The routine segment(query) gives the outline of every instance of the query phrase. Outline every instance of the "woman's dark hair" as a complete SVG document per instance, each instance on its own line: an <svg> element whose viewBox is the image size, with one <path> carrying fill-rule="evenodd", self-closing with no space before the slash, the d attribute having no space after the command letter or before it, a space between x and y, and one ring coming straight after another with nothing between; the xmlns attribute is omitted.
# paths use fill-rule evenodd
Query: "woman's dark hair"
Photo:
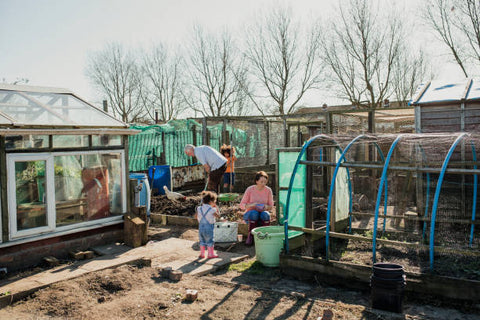
<svg viewBox="0 0 480 320"><path fill-rule="evenodd" d="M214 204L217 200L217 195L215 192L209 191L204 191L201 193L202 201L205 204L209 204L207 203L214 202Z"/></svg>
<svg viewBox="0 0 480 320"><path fill-rule="evenodd" d="M235 147L233 147L230 145L223 144L220 148L220 152L223 156L224 153L227 153L229 157L234 153L235 153Z"/></svg>
<svg viewBox="0 0 480 320"><path fill-rule="evenodd" d="M267 180L268 182L268 174L264 171L260 171L256 173L254 182L256 183L261 177L265 177Z"/></svg>

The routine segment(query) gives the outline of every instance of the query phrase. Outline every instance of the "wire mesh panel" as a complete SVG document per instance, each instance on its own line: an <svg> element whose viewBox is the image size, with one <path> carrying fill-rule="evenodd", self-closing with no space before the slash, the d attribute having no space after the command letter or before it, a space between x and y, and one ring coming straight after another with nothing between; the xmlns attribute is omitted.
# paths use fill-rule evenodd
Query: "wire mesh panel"
<svg viewBox="0 0 480 320"><path fill-rule="evenodd" d="M227 128L230 130L228 131L230 144L235 147L238 160L236 166L243 167L263 165L267 163L268 148L267 145L267 130L266 121L259 119L244 120L229 120Z"/></svg>
<svg viewBox="0 0 480 320"><path fill-rule="evenodd" d="M317 221L330 219L332 237L328 247L320 246L311 254L331 259L369 265L375 262L389 262L401 264L409 271L420 272L431 270L443 275L479 279L480 259L480 237L478 212L478 181L476 177L478 162L476 152L480 146L480 136L474 134L452 133L445 134L364 135L356 136L323 136L309 146L306 165L316 167L309 170L311 184L306 187L312 192L306 201L311 201L311 209L307 214L313 222L313 230L318 226ZM345 219L335 215L335 207L349 207L349 214ZM332 180L345 186L341 193L333 186ZM335 171L337 167L344 170L344 174ZM346 188L352 193L349 198Z"/></svg>
<svg viewBox="0 0 480 320"><path fill-rule="evenodd" d="M415 132L414 108L407 108L393 109L383 108L374 110L375 133L379 134L384 133L411 133ZM368 133L368 123L369 111L361 111L353 111L337 113L332 113L332 134L353 134Z"/></svg>

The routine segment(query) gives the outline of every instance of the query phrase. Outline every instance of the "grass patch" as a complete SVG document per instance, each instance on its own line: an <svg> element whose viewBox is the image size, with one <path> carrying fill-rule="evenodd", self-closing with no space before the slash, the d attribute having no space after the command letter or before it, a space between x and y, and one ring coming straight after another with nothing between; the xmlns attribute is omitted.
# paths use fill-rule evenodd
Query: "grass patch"
<svg viewBox="0 0 480 320"><path fill-rule="evenodd" d="M263 274L265 271L265 267L259 262L253 259L247 261L245 261L235 264L231 264L228 269L228 271L235 271L243 273L256 274Z"/></svg>

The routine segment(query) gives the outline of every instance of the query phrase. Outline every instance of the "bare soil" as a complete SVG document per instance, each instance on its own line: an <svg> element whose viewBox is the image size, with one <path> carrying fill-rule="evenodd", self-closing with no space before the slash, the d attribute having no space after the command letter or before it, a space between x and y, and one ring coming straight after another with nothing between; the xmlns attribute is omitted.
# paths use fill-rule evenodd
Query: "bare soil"
<svg viewBox="0 0 480 320"><path fill-rule="evenodd" d="M219 246L215 249L246 254L250 256L248 260L203 277L197 277L186 274L177 282L161 277L160 270L151 267L126 265L89 274L72 280L61 282L38 291L24 300L0 310L0 319L87 319L91 320L122 319L317 319L325 312L333 312L333 319L453 319L480 320L480 305L458 305L433 299L412 300L404 299L404 314L395 314L370 308L370 292L331 287L324 284L318 277L312 282L303 282L282 274L278 268L267 268L255 261L255 247L237 243L226 247ZM152 212L191 216L200 202L198 194L188 195L185 202L172 202L163 195L152 198ZM172 237L198 241L198 231L189 227L150 225L149 240L158 241ZM231 221L241 221L242 210L238 207L240 197L235 202L219 205L222 216ZM342 260L366 263L371 260L366 247L365 254L338 257ZM197 290L198 300L191 302L186 299L186 290ZM23 273L27 275L43 270L38 268Z"/></svg>
<svg viewBox="0 0 480 320"><path fill-rule="evenodd" d="M322 285L321 278L312 283L302 282L282 274L278 268L265 268L253 258L207 276L199 277L184 275L180 281L174 282L161 277L159 269L148 267L126 265L89 274L69 281L61 282L36 292L26 299L0 310L0 319L89 319L93 320L118 319L309 319L317 319L327 310L333 311L334 319L480 319L479 315L474 315L474 305L470 307L439 305L440 301L404 301L404 314L396 314L369 308L369 292L354 291ZM198 234L197 230L178 226L152 226L149 231L149 239L160 240L170 237L176 237L191 240L197 240ZM225 249L235 252L241 252L254 256L254 248L240 244ZM186 293L189 289L198 291L198 299L192 302L186 301Z"/></svg>

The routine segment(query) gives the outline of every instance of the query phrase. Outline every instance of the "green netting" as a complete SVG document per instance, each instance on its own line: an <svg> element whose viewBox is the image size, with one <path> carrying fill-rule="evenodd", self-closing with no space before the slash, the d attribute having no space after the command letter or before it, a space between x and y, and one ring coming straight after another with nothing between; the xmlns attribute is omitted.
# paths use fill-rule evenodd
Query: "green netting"
<svg viewBox="0 0 480 320"><path fill-rule="evenodd" d="M161 132L159 131L153 126L141 129L136 126L135 129L139 129L143 131L136 135L129 137L129 171L143 171L148 169L148 167L154 164L155 157L160 155L163 151L162 139Z"/></svg>
<svg viewBox="0 0 480 320"><path fill-rule="evenodd" d="M306 165L300 165L296 171L296 175L290 196L288 224L293 226L302 227L306 226L305 194L306 188ZM279 205L278 216L278 220L282 225L284 222L284 214L286 207L287 192L294 167L300 151L280 151L278 155L278 181L279 185L278 198ZM302 159L305 160L305 154Z"/></svg>
<svg viewBox="0 0 480 320"><path fill-rule="evenodd" d="M162 125L151 125L147 126L137 125L132 126L129 128L142 131L139 134L129 137L129 170L134 172L147 170L150 165L166 164L174 167L185 166L193 164L193 159L184 154L184 148L185 144L203 145L203 139L202 137L203 133L202 125L194 120L189 119L187 120L174 120ZM235 138L236 156L240 158L245 156L247 152L247 144L251 143L246 132L240 129L230 126L226 126L226 130L230 136ZM208 136L209 141L205 143L218 150L221 148L223 137L222 139L223 123L207 126Z"/></svg>
<svg viewBox="0 0 480 320"><path fill-rule="evenodd" d="M192 164L192 158L187 157L184 153L184 146L187 144L200 144L202 137L201 128L201 124L193 120L189 119L187 120L174 120L162 125L149 125L151 126L137 125L132 126L129 128L142 131L139 134L129 137L129 171L143 171L147 170L149 166L159 164L163 156L165 164L175 167ZM194 142L194 131L197 134Z"/></svg>

